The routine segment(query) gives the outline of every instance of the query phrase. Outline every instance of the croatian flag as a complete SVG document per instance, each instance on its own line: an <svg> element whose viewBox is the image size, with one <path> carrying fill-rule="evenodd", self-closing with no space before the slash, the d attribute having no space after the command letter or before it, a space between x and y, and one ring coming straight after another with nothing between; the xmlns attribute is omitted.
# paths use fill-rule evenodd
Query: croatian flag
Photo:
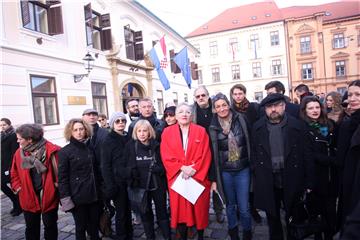
<svg viewBox="0 0 360 240"><path fill-rule="evenodd" d="M169 80L171 75L170 62L167 51L166 46L165 40L165 36L163 36L155 45L150 51L149 54L150 57L152 62L153 62L154 66L157 71L159 78L165 90L169 90L170 86Z"/></svg>

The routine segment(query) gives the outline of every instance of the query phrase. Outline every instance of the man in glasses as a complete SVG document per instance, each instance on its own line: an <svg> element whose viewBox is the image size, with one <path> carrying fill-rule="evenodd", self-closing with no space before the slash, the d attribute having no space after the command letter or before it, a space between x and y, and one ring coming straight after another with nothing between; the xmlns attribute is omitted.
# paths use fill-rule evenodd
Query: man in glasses
<svg viewBox="0 0 360 240"><path fill-rule="evenodd" d="M209 134L209 127L213 116L211 100L209 96L209 93L205 86L200 86L194 90L194 96L193 115L193 122L205 128L207 133ZM218 223L223 223L225 218L222 212L223 208L223 205L217 194L214 191L212 194L213 204L213 208L216 215L216 219Z"/></svg>
<svg viewBox="0 0 360 240"><path fill-rule="evenodd" d="M107 116L105 114L101 113L98 116L98 121L100 125L101 128L108 129L110 132L109 128L110 130L110 127L107 120Z"/></svg>
<svg viewBox="0 0 360 240"><path fill-rule="evenodd" d="M126 104L126 107L127 113L125 114L127 122L126 123L125 131L128 131L129 127L132 122L137 120L139 116L139 103L138 99L136 99L132 98L132 99L127 100L125 106Z"/></svg>

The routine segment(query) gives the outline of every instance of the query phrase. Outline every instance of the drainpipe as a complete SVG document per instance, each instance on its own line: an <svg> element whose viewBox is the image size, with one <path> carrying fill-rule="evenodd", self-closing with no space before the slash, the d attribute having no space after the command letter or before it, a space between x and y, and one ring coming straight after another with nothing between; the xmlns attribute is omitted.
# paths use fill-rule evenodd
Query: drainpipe
<svg viewBox="0 0 360 240"><path fill-rule="evenodd" d="M291 64L290 51L289 38L288 25L284 20L284 27L286 34L286 38L287 38L285 42L286 46L286 54L287 62L288 78L289 96L293 101L292 83L292 79Z"/></svg>
<svg viewBox="0 0 360 240"><path fill-rule="evenodd" d="M327 76L326 67L325 58L325 54L324 39L325 41L324 36L322 31L321 34L322 40L323 56L324 73L325 83L325 95L327 92Z"/></svg>

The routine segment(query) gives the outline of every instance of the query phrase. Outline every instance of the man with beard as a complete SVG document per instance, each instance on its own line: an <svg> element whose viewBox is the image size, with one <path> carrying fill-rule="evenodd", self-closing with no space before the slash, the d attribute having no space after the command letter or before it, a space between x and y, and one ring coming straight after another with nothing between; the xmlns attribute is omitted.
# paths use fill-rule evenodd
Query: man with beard
<svg viewBox="0 0 360 240"><path fill-rule="evenodd" d="M137 120L139 116L139 103L138 99L136 99L132 98L132 99L127 100L125 106L126 104L126 107L127 113L125 114L126 118L126 122L125 131L128 131L129 127L132 122Z"/></svg>
<svg viewBox="0 0 360 240"><path fill-rule="evenodd" d="M156 118L152 101L150 98L144 98L139 100L139 108L140 114L139 118L131 123L128 129L128 135L132 137L132 132L134 127L136 123L139 119L143 119L148 120L155 131L156 135L156 139L159 143L160 141L162 132L165 126L165 122L161 120Z"/></svg>
<svg viewBox="0 0 360 240"><path fill-rule="evenodd" d="M209 136L209 127L213 117L212 106L211 101L209 97L209 93L205 86L199 86L194 92L194 96L193 115L192 113L193 118L193 122L205 128L205 129ZM224 222L224 216L222 213L223 208L223 204L221 200L218 195L212 191L213 207L216 217L217 222L222 223ZM215 182L215 179L210 179L210 181Z"/></svg>
<svg viewBox="0 0 360 240"><path fill-rule="evenodd" d="M252 138L251 165L253 172L254 204L256 208L266 211L270 239L284 239L280 215L280 209L281 203L283 203L287 226L291 208L300 196L304 193L305 189L310 192L312 188L313 165L308 144L305 139L304 123L285 113L285 98L283 94L275 93L269 95L260 103L265 109L265 115L254 124L252 131ZM289 235L287 239L293 239Z"/></svg>

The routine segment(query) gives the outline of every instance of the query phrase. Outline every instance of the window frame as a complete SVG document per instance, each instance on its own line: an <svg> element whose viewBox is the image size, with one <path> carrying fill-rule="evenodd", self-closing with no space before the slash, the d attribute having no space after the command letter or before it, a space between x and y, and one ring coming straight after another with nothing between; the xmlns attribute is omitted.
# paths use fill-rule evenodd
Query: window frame
<svg viewBox="0 0 360 240"><path fill-rule="evenodd" d="M335 61L335 74L337 78L341 78L346 77L346 61L344 60L337 60L339 61ZM344 73L339 75L338 72L342 73Z"/></svg>
<svg viewBox="0 0 360 240"><path fill-rule="evenodd" d="M301 69L301 79L304 80L314 80L314 71L312 63L303 63ZM310 69L309 67L310 65Z"/></svg>
<svg viewBox="0 0 360 240"><path fill-rule="evenodd" d="M98 82L91 82L91 91L93 104L93 108L97 110L99 113L103 113L107 116L109 116L108 113L108 107L107 96L106 83ZM106 110L105 108L106 112L101 112L101 109L97 109L95 105L95 100L105 100ZM100 85L104 87L104 95L98 95L94 94L93 89L93 85Z"/></svg>
<svg viewBox="0 0 360 240"><path fill-rule="evenodd" d="M252 68L253 78L261 78L262 76L261 66L261 62L253 62L252 64Z"/></svg>
<svg viewBox="0 0 360 240"><path fill-rule="evenodd" d="M144 60L144 45L143 40L142 31L136 31L130 28L130 25L125 25L124 28L124 38L125 46L126 58L135 61ZM128 31L130 35L131 33L132 38L132 42L127 36L126 31ZM153 42L153 46L154 45L158 42ZM131 57L130 54L130 50L128 49L131 49Z"/></svg>
<svg viewBox="0 0 360 240"><path fill-rule="evenodd" d="M300 39L300 53L303 54L307 54L311 53L312 50L311 45L311 36L309 35L305 35L307 36L301 36Z"/></svg>
<svg viewBox="0 0 360 240"><path fill-rule="evenodd" d="M281 59L274 59L273 61L272 59L271 72L271 73L273 76L282 75L282 70Z"/></svg>
<svg viewBox="0 0 360 240"><path fill-rule="evenodd" d="M59 111L56 86L56 81L55 77L42 75L32 74L30 74L30 81L32 100L32 106L33 110L34 122L37 123L36 120L35 103L34 99L37 98L43 98L45 101L45 98L54 98L55 100L55 115L56 113L55 122L53 123L47 123L50 121L45 113L45 123L39 123L45 126L59 125L60 124L59 117ZM53 81L54 93L48 93L34 92L33 90L34 88L32 79L33 77L46 79L51 80Z"/></svg>
<svg viewBox="0 0 360 240"><path fill-rule="evenodd" d="M197 71L198 77L198 84L203 84L203 82L202 69L198 69Z"/></svg>
<svg viewBox="0 0 360 240"><path fill-rule="evenodd" d="M158 110L159 115L163 114L164 110L164 100L163 91L161 90L156 90L157 95L156 93L156 95ZM160 93L160 98L159 96Z"/></svg>
<svg viewBox="0 0 360 240"><path fill-rule="evenodd" d="M333 49L337 49L346 48L345 36L344 33L335 33L333 36Z"/></svg>
<svg viewBox="0 0 360 240"><path fill-rule="evenodd" d="M240 70L240 65L238 64L233 64L235 65L231 65L231 69L232 79L234 81L240 80L241 79Z"/></svg>
<svg viewBox="0 0 360 240"><path fill-rule="evenodd" d="M270 31L270 45L273 46L278 46L280 45L279 32L278 30L274 31Z"/></svg>
<svg viewBox="0 0 360 240"><path fill-rule="evenodd" d="M218 46L217 41L210 41L209 44L209 50L210 56L218 56Z"/></svg>
<svg viewBox="0 0 360 240"><path fill-rule="evenodd" d="M212 81L213 83L217 83L220 82L221 78L220 80L220 68L218 67L213 67L212 69L211 67L212 77Z"/></svg>

